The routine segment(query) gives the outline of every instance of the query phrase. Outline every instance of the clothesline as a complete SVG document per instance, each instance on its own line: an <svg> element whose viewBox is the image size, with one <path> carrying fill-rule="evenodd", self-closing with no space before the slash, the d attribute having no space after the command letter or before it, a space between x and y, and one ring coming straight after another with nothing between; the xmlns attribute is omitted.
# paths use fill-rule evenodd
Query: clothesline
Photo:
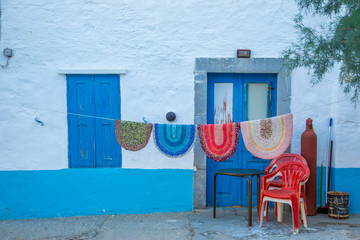
<svg viewBox="0 0 360 240"><path fill-rule="evenodd" d="M304 112L315 109L328 106L338 103L345 102L345 101L349 101L351 99L345 98L347 99L344 99L337 101L326 104L321 105L313 107L314 108L310 108L303 110L291 113L294 114L292 115L299 113Z"/></svg>
<svg viewBox="0 0 360 240"><path fill-rule="evenodd" d="M110 120L114 121L119 119L117 119L101 117L90 115L82 114L67 112L52 110L46 110L38 108L28 107L24 107L22 106L21 108L40 111L56 113L63 114L71 115L75 116L92 118L106 120ZM300 113L309 111L315 109L328 106L339 103L351 100L347 98L341 100L325 104L317 106L299 111L292 112L293 115ZM0 105L1 105L10 106L7 104L0 103Z"/></svg>
<svg viewBox="0 0 360 240"><path fill-rule="evenodd" d="M67 113L70 115L90 117L115 121L115 133L118 143L125 149L131 151L138 151L146 146L153 131L155 144L159 151L163 154L169 157L181 157L190 151L195 141L196 129L198 133L201 145L206 155L215 161L224 161L230 158L236 152L238 144L240 131L247 149L253 155L263 159L270 159L283 153L288 147L291 141L293 129L293 113L258 120L246 121L240 123L210 124L197 125L193 124L188 125L162 124L157 124L127 121L117 119L105 118L73 113ZM61 113L60 111L46 111ZM42 110L33 108L33 110Z"/></svg>
<svg viewBox="0 0 360 240"><path fill-rule="evenodd" d="M115 121L115 133L118 143L125 149L131 151L138 151L142 149L147 145L151 135L153 134L154 143L158 150L163 154L169 157L180 157L188 153L194 144L197 129L198 135L202 149L206 155L215 161L224 161L233 156L238 146L240 131L246 148L250 152L255 156L264 159L270 159L283 153L288 147L291 141L293 130L293 113L258 120L246 121L234 123L197 125L193 124L156 124L130 121L66 112L69 115ZM350 100L344 99L338 101L313 107L305 110L295 112L296 114L318 108ZM30 108L24 108L42 111L62 114L65 112Z"/></svg>

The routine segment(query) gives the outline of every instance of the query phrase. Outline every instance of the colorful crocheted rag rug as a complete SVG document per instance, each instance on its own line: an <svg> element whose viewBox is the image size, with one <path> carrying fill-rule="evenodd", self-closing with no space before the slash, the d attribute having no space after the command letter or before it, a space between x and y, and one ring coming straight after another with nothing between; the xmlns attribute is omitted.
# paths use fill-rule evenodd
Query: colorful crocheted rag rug
<svg viewBox="0 0 360 240"><path fill-rule="evenodd" d="M215 161L224 161L230 158L236 151L238 146L239 136L239 130L240 126L239 123L227 123L225 124L215 124L199 125L197 126L198 130L199 137L202 148L206 155Z"/></svg>
<svg viewBox="0 0 360 240"><path fill-rule="evenodd" d="M115 131L116 137L118 142L124 149L132 151L136 151L140 150L146 146L149 140L152 130L153 125L149 123L144 123L127 121L115 120Z"/></svg>
<svg viewBox="0 0 360 240"><path fill-rule="evenodd" d="M190 151L193 145L195 137L196 130L195 125L177 125L159 124L155 124L154 127L154 135L153 135L156 147L158 148L161 153L167 156L172 158L176 158L181 157L186 154Z"/></svg>
<svg viewBox="0 0 360 240"><path fill-rule="evenodd" d="M291 141L293 130L293 114L288 114L265 119L243 122L240 123L242 136L247 150L257 157L264 159L271 159L278 156L286 151Z"/></svg>

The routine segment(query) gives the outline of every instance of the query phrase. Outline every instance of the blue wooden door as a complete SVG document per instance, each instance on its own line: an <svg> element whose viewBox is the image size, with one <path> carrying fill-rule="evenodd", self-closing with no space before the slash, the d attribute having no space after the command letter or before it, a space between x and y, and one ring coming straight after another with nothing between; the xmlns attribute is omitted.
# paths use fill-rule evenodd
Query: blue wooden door
<svg viewBox="0 0 360 240"><path fill-rule="evenodd" d="M121 148L117 143L114 131L114 121L111 119L120 119L120 94L119 77L116 75L67 75L67 93L69 144L69 164L70 168L108 167L121 167Z"/></svg>
<svg viewBox="0 0 360 240"><path fill-rule="evenodd" d="M242 110L242 105L238 104L241 102L235 100L240 98L239 93L242 86L239 81L239 74L208 74L208 98L207 115L209 124L218 124L232 122L240 122L240 118ZM230 178L226 176L220 175L217 178L217 206L228 206L239 205L240 197L238 193L239 189L241 186L239 181L235 178ZM207 157L207 201L209 205L213 205L213 176L218 169L231 168L239 168L240 166L239 156L240 148L238 148L235 154L231 158L221 162L216 162Z"/></svg>
<svg viewBox="0 0 360 240"><path fill-rule="evenodd" d="M276 111L276 74L232 74L208 73L208 96L207 115L209 124L231 122L238 122L263 118L275 115ZM247 168L264 169L270 161L257 158L247 151L240 133L239 143L237 151L231 158L223 162L216 162L207 157L207 201L208 205L213 205L213 176L218 169L229 168ZM245 179L225 176L217 176L217 206L231 206L238 205L247 207L247 183ZM252 192L254 205L256 205L256 178L254 181Z"/></svg>
<svg viewBox="0 0 360 240"><path fill-rule="evenodd" d="M243 121L261 119L277 115L276 114L276 89L277 85L276 81L277 77L276 74L243 74L243 84L244 88L243 93L243 102L244 108ZM242 147L241 168L248 168L264 170L271 161L262 159L256 157L248 151L246 149L242 142L243 148ZM241 205L247 208L248 196L248 185L246 180L242 180L242 200ZM257 190L256 177L254 177L252 187L252 205L257 206Z"/></svg>

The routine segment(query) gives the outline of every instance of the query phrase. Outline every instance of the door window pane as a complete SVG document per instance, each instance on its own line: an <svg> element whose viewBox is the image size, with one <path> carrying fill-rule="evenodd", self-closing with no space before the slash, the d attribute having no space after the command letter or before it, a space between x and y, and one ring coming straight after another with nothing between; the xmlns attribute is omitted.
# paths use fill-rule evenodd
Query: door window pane
<svg viewBox="0 0 360 240"><path fill-rule="evenodd" d="M248 120L254 120L266 118L268 117L268 83L248 83Z"/></svg>
<svg viewBox="0 0 360 240"><path fill-rule="evenodd" d="M217 124L228 123L233 122L233 83L215 83L214 86L214 123Z"/></svg>

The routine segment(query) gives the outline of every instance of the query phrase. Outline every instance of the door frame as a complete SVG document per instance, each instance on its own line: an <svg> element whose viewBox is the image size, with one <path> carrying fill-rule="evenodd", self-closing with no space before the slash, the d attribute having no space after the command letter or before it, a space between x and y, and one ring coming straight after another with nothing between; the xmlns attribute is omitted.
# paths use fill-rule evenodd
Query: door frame
<svg viewBox="0 0 360 240"><path fill-rule="evenodd" d="M195 58L194 83L194 91L195 89L194 104L195 108L194 115L194 124L207 124L207 74L210 73L266 73L277 74L277 101L276 114L279 115L290 113L291 95L291 76L283 58L251 58L247 59L233 58ZM194 209L199 209L206 208L206 156L202 150L199 140L197 139L194 146L194 178L193 187L194 191L193 196L193 205Z"/></svg>

